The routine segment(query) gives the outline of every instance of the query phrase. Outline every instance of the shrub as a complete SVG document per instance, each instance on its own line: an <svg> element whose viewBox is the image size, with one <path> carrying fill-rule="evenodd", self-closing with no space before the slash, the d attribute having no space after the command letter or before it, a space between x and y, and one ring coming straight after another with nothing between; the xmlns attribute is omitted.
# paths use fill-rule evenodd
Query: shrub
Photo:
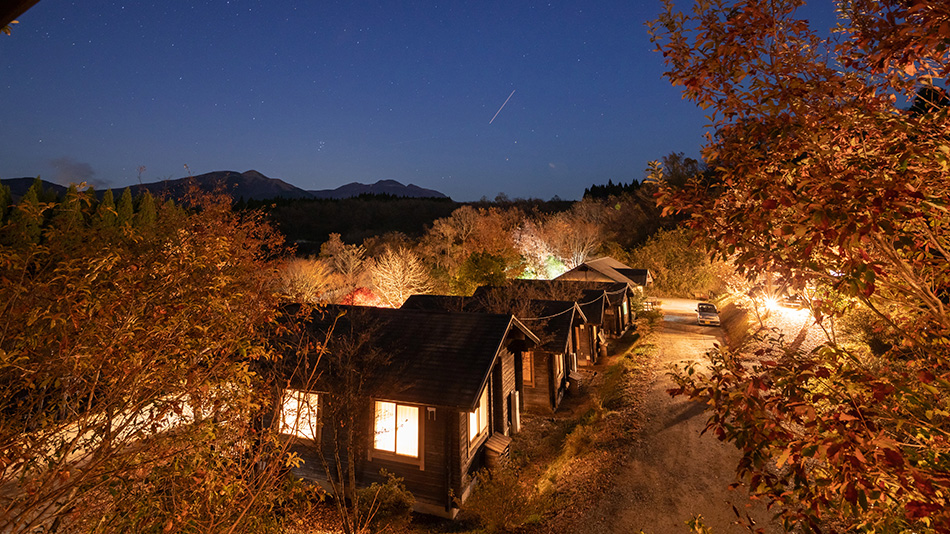
<svg viewBox="0 0 950 534"><path fill-rule="evenodd" d="M368 487L356 490L361 516L366 517L375 507L375 513L370 522L370 531L377 532L388 529L398 530L407 526L411 520L411 514L416 498L408 491L403 483L403 479L383 470L379 473L387 479L383 484L375 482Z"/></svg>
<svg viewBox="0 0 950 534"><path fill-rule="evenodd" d="M492 470L482 470L477 475L478 485L463 508L474 516L485 533L507 532L538 519L540 511L540 498L535 492L521 484L518 474L515 470L508 467Z"/></svg>

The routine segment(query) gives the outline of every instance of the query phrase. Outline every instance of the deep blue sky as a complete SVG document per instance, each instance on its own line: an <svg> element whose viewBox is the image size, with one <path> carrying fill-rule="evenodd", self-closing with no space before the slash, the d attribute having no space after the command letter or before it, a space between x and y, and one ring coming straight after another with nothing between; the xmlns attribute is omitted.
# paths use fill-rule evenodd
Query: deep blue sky
<svg viewBox="0 0 950 534"><path fill-rule="evenodd" d="M698 157L705 117L662 77L662 56L652 50L644 23L660 10L659 0L533 3L504 1L414 2L249 1L243 0L128 2L42 0L20 18L11 37L0 35L0 179L39 175L54 182L85 180L100 187L136 184L140 166L144 183L219 170L255 170L306 189L329 189L353 181L369 183L388 178L442 191L459 201L505 193L512 197L577 199L590 184L642 179L647 162L675 151ZM512 97L490 125L490 120L514 90Z"/></svg>

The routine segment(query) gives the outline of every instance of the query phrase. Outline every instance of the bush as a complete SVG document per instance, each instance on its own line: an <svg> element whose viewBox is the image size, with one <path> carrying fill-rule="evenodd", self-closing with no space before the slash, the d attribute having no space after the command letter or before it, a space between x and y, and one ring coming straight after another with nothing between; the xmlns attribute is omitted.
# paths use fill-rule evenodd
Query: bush
<svg viewBox="0 0 950 534"><path fill-rule="evenodd" d="M536 493L522 485L515 470L507 467L494 470L482 470L477 475L478 484L471 496L464 506L464 510L473 514L485 533L509 532L523 525L539 520L540 500Z"/></svg>
<svg viewBox="0 0 950 534"><path fill-rule="evenodd" d="M381 484L375 482L368 487L356 490L361 516L365 517L370 513L371 508L375 507L375 514L370 522L371 531L378 532L388 528L397 531L408 526L411 520L411 514L416 498L408 491L403 483L403 479L383 470L379 473L386 478L386 482Z"/></svg>

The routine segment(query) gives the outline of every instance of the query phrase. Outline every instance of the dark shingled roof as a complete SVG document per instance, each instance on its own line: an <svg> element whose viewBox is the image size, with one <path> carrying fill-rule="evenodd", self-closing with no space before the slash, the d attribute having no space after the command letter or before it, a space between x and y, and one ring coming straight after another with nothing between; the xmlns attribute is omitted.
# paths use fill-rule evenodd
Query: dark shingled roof
<svg viewBox="0 0 950 534"><path fill-rule="evenodd" d="M586 314L577 308L574 301L539 299L531 299L523 302L532 317L515 316L543 340L544 348L555 351L563 351L576 318L582 321L586 321ZM403 305L402 309L410 309L436 311L454 311L461 310L471 313L486 313L485 300L490 297L489 293L495 293L495 297L507 295L506 286L481 286L473 297L464 297L441 295L412 295ZM590 309L595 313L603 314L603 305L597 311L595 302Z"/></svg>
<svg viewBox="0 0 950 534"><path fill-rule="evenodd" d="M606 294L604 290L589 289L583 291L581 300L578 303L588 322L592 324L602 324L605 309L607 301L605 297Z"/></svg>
<svg viewBox="0 0 950 534"><path fill-rule="evenodd" d="M603 257L585 262L559 276L557 280L607 281L623 282L642 287L646 287L652 283L652 276L648 269L634 269L610 257Z"/></svg>
<svg viewBox="0 0 950 534"><path fill-rule="evenodd" d="M543 348L555 352L564 352L570 338L575 319L584 322L585 318L574 301L538 300L530 300L530 308L537 316L522 318L525 325L537 332L545 342ZM540 327L540 331L534 328L536 324Z"/></svg>
<svg viewBox="0 0 950 534"><path fill-rule="evenodd" d="M471 297L443 295L419 294L413 294L402 304L401 309L427 310L430 311L467 311L466 308L470 305Z"/></svg>
<svg viewBox="0 0 950 534"><path fill-rule="evenodd" d="M534 344L538 340L528 329L510 315L459 313L333 305L312 313L310 327L318 333L325 332L342 311L334 331L336 336L351 330L357 332L368 328L374 331L372 345L388 353L392 359L385 371L388 381L398 377L394 388L378 396L387 400L417 404L454 407L464 411L473 411L477 405L479 393L487 381L494 362L505 344L515 338L528 338Z"/></svg>
<svg viewBox="0 0 950 534"><path fill-rule="evenodd" d="M648 285L649 277L649 271L646 269L634 269L630 268L626 269L621 268L616 270L637 284L644 287Z"/></svg>

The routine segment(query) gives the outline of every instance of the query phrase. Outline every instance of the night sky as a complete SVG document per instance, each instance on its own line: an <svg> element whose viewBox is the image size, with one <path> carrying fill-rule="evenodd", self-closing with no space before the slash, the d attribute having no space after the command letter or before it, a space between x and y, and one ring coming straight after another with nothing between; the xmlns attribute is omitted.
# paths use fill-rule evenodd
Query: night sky
<svg viewBox="0 0 950 534"><path fill-rule="evenodd" d="M0 36L0 179L33 176L62 183L84 180L100 188L168 179L220 170L255 170L305 189L329 189L354 181L369 183L385 178L435 189L463 202L504 192L510 197L578 199L590 184L642 179L647 163L675 151L698 158L705 121L704 113L686 100L663 77L662 55L652 51L644 22L660 12L660 0L534 3L505 1L411 2L250 1L246 0L126 2L42 0L18 19L11 36Z"/></svg>

